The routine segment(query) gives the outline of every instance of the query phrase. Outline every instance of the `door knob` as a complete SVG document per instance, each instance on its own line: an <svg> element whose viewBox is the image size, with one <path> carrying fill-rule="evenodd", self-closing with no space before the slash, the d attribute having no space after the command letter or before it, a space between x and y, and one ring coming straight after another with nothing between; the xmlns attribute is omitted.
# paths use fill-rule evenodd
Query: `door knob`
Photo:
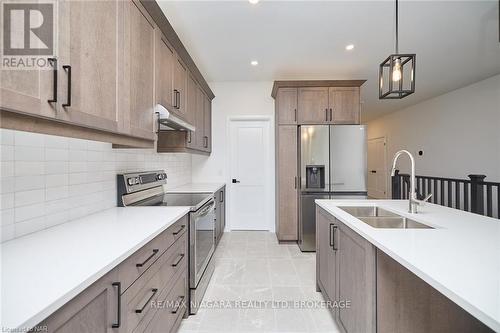
<svg viewBox="0 0 500 333"><path fill-rule="evenodd" d="M232 183L240 183L240 181L236 179L232 179Z"/></svg>

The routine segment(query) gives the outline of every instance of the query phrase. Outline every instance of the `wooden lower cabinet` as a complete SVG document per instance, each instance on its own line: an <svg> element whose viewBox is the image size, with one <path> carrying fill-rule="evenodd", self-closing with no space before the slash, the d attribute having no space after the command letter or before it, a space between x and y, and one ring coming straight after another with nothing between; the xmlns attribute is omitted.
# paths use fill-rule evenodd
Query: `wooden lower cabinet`
<svg viewBox="0 0 500 333"><path fill-rule="evenodd" d="M297 175L298 163L297 158L298 140L297 136L298 131L297 126L277 126L276 131L276 139L277 143L276 156L276 167L277 181L276 185L277 207L276 226L277 236L279 241L296 241L298 238L298 179Z"/></svg>
<svg viewBox="0 0 500 333"><path fill-rule="evenodd" d="M432 333L471 333L494 332L486 326L431 286L381 251L377 249L377 332Z"/></svg>
<svg viewBox="0 0 500 333"><path fill-rule="evenodd" d="M409 333L443 333L494 332L460 307L358 234L343 223L321 208L316 207L316 276L317 288L327 301L336 302L331 311L340 330L347 333L371 332L386 333L400 332Z"/></svg>
<svg viewBox="0 0 500 333"><path fill-rule="evenodd" d="M147 250L141 248L120 264L71 300L38 325L50 333L139 333L148 332L153 333L176 332L183 317L187 316L188 294L188 233L186 227L182 228L186 223L186 216L171 226L145 246ZM153 256L148 256L150 243L160 251ZM122 267L134 262L143 266L134 265L137 271ZM172 243L170 235L176 234Z"/></svg>
<svg viewBox="0 0 500 333"><path fill-rule="evenodd" d="M336 315L338 324L346 332L376 332L376 272L375 247L369 242L338 220L334 219L338 226L334 235L335 237L334 243L337 253L337 262L336 291L337 299L341 302L349 302L349 307L339 306Z"/></svg>
<svg viewBox="0 0 500 333"><path fill-rule="evenodd" d="M216 213L215 232L215 236L216 244L218 244L223 235L225 227L226 220L225 201L225 194L226 188L225 186L219 190L215 193L214 197L216 204Z"/></svg>

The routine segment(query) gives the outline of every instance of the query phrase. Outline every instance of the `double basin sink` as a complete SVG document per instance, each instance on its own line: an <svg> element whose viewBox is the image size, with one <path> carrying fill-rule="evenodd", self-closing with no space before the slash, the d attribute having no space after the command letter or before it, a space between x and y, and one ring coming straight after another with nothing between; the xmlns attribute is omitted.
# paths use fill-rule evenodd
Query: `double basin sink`
<svg viewBox="0 0 500 333"><path fill-rule="evenodd" d="M411 219L386 210L376 206L367 206L361 207L349 206L338 207L341 209L365 223L375 228L402 229L434 229L434 228Z"/></svg>

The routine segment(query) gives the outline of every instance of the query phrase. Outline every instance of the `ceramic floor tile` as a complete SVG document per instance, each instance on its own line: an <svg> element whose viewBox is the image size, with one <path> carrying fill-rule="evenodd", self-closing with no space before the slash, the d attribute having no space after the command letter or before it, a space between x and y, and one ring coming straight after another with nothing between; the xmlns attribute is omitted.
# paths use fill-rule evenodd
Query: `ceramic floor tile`
<svg viewBox="0 0 500 333"><path fill-rule="evenodd" d="M233 332L243 333L314 332L335 333L339 331L329 311L321 307L324 301L321 293L316 292L315 275L315 253L302 253L297 245L279 244L274 233L254 231L225 232L214 255L215 272L209 284L204 300L208 302L228 301L229 307L221 309L206 307L199 310L197 315L191 316L183 321L179 333L200 333Z"/></svg>

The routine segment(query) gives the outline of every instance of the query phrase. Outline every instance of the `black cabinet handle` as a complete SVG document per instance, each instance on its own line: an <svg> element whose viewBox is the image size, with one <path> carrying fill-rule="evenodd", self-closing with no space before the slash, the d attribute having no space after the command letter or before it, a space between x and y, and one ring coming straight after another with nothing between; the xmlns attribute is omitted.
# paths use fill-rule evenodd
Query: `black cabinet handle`
<svg viewBox="0 0 500 333"><path fill-rule="evenodd" d="M152 294L150 296L143 306L139 309L137 309L136 308L135 313L142 313L155 295L157 293L158 289L154 288L152 289L151 290Z"/></svg>
<svg viewBox="0 0 500 333"><path fill-rule="evenodd" d="M297 110L295 107L294 112L295 122L297 122Z"/></svg>
<svg viewBox="0 0 500 333"><path fill-rule="evenodd" d="M172 233L174 236L178 235L185 227L185 225L181 225L179 230L176 231Z"/></svg>
<svg viewBox="0 0 500 333"><path fill-rule="evenodd" d="M338 227L337 225L333 225L332 228L333 232L332 237L332 248L335 252L336 251L338 250L337 243L336 245L335 239L336 231Z"/></svg>
<svg viewBox="0 0 500 333"><path fill-rule="evenodd" d="M170 265L173 267L179 266L178 265L182 260L184 258L185 254L179 254L178 259L172 264Z"/></svg>
<svg viewBox="0 0 500 333"><path fill-rule="evenodd" d="M235 184L235 183L239 183L241 182L236 179L232 179L232 183Z"/></svg>
<svg viewBox="0 0 500 333"><path fill-rule="evenodd" d="M67 88L67 102L64 104L61 105L64 107L70 107L71 105L71 83L72 79L71 74L71 66L69 65L62 65L63 69L67 72L68 81Z"/></svg>
<svg viewBox="0 0 500 333"><path fill-rule="evenodd" d="M297 189L297 178L295 175L294 180L294 189Z"/></svg>
<svg viewBox="0 0 500 333"><path fill-rule="evenodd" d="M377 172L378 171L374 170L369 171L374 174L377 173Z"/></svg>
<svg viewBox="0 0 500 333"><path fill-rule="evenodd" d="M330 108L330 121L333 121L332 112L332 108Z"/></svg>
<svg viewBox="0 0 500 333"><path fill-rule="evenodd" d="M142 267L150 260L159 252L159 249L153 249L153 253L141 263L137 263L136 266L137 267Z"/></svg>
<svg viewBox="0 0 500 333"><path fill-rule="evenodd" d="M177 108L177 90L175 89L173 90L174 96L173 95L174 100L174 104L173 107L176 108Z"/></svg>
<svg viewBox="0 0 500 333"><path fill-rule="evenodd" d="M208 148L208 136L204 136L203 139L204 137L204 148Z"/></svg>
<svg viewBox="0 0 500 333"><path fill-rule="evenodd" d="M325 121L328 121L328 108L326 108L325 111Z"/></svg>
<svg viewBox="0 0 500 333"><path fill-rule="evenodd" d="M113 281L112 286L117 288L117 322L112 324L112 328L119 328L121 324L121 282L114 282Z"/></svg>
<svg viewBox="0 0 500 333"><path fill-rule="evenodd" d="M171 312L172 314L176 314L178 311L180 307L183 303L185 298L184 296L179 296L176 302L176 306Z"/></svg>
<svg viewBox="0 0 500 333"><path fill-rule="evenodd" d="M58 93L57 92L58 84L57 79L58 81L58 63L57 58L53 57L55 58L48 58L48 62L52 65L53 69L53 98L48 100L49 103L53 103L57 102L57 97Z"/></svg>
<svg viewBox="0 0 500 333"><path fill-rule="evenodd" d="M332 235L333 231L332 233L332 227L335 225L331 223L329 225L329 246L333 248L333 239Z"/></svg>

